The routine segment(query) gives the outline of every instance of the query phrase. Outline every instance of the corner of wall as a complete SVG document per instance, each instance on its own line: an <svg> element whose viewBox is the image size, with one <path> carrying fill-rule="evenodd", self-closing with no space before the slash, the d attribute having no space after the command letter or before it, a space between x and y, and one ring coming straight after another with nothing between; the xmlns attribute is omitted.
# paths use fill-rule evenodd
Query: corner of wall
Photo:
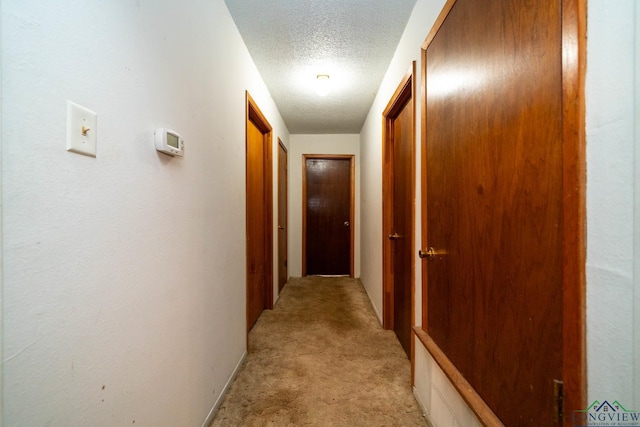
<svg viewBox="0 0 640 427"><path fill-rule="evenodd" d="M365 291L373 309L380 324L381 326L383 323L383 319L379 309L378 308L375 304L373 300L369 290L364 284L360 278L358 278L358 280Z"/></svg>
<svg viewBox="0 0 640 427"><path fill-rule="evenodd" d="M223 401L231 386L235 380L247 356L247 350L242 355L233 371L211 409L204 421L201 427L208 427L212 423L215 416Z"/></svg>

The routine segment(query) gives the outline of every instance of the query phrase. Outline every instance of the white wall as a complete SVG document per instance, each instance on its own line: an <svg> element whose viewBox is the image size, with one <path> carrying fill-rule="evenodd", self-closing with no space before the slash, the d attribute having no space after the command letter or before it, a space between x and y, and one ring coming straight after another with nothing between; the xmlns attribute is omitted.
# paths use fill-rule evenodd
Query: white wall
<svg viewBox="0 0 640 427"><path fill-rule="evenodd" d="M588 241L587 282L588 303L587 314L589 399L616 399L637 409L640 405L640 382L639 365L640 345L636 342L640 336L640 290L637 276L635 282L636 313L633 309L633 232L634 162L634 90L635 57L634 32L635 1L610 2L605 0L590 0L589 5L587 95ZM378 313L382 313L382 240L381 191L382 173L381 122L382 112L412 60L417 60L416 84L420 87L420 47L445 1L418 0L402 39L361 132L362 192L362 235L361 278ZM420 342L416 341L415 394L435 426L446 425L467 426L477 422L464 403L447 381L443 381L438 367ZM420 122L417 122L417 150L416 241L420 246L420 162ZM416 324L420 324L421 302L421 263L416 259ZM633 344L635 333L637 354L634 359ZM640 226L636 225L636 232L640 246ZM417 103L417 118L422 107ZM636 256L640 258L640 249L636 249Z"/></svg>
<svg viewBox="0 0 640 427"><path fill-rule="evenodd" d="M147 0L108 2L2 0L2 120L4 320L4 424L14 426L67 425L201 425L245 352L245 89L249 90L274 129L274 160L278 136L289 146L289 134L247 51L222 0ZM98 140L97 159L65 152L66 99L98 112ZM182 133L186 141L185 158L171 158L155 151L151 138L156 127L169 127Z"/></svg>
<svg viewBox="0 0 640 427"><path fill-rule="evenodd" d="M295 134L290 136L289 165L289 265L289 274L293 277L300 277L302 272L302 167L304 154L355 154L355 188L354 261L354 277L360 277L360 236L361 232L360 217L360 157L359 136L355 134L313 134L309 135Z"/></svg>
<svg viewBox="0 0 640 427"><path fill-rule="evenodd" d="M640 409L640 385L633 382L634 374L640 367L640 358L633 356L633 335L638 333L639 324L633 320L634 272L633 258L634 210L634 151L636 147L634 121L636 88L634 84L635 70L635 32L637 2L630 0L612 2L604 0L591 0L588 4L588 54L586 91L587 105L587 261L587 290L588 390L589 402L598 399L615 399L633 409Z"/></svg>

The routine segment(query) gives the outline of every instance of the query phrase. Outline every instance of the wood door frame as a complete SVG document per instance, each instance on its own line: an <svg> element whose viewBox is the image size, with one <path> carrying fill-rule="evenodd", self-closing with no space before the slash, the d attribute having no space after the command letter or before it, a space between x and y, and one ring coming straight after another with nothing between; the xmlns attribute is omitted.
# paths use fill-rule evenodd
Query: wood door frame
<svg viewBox="0 0 640 427"><path fill-rule="evenodd" d="M415 125L416 121L415 100L415 81L413 77L415 73L416 63L414 60L410 68L401 81L382 114L382 144L383 148L382 157L383 182L382 189L382 211L383 225L382 230L383 252L383 329L394 329L394 289L392 243L388 236L393 233L394 205L390 196L393 192L394 175L393 170L393 139L394 135L393 128L394 121L407 103L411 103L413 126L411 130L411 155L412 161L410 175L410 194L414 195L414 204L411 208L411 255L415 250L415 179L416 175L415 156ZM415 325L415 260L412 255L410 263L411 279L411 325ZM414 355L413 340L412 338L411 352L412 360Z"/></svg>
<svg viewBox="0 0 640 427"><path fill-rule="evenodd" d="M563 229L562 246L563 266L562 270L563 292L562 348L563 352L562 372L564 384L564 409L563 426L571 426L570 411L586 408L587 400L586 351L586 276L585 272L586 252L586 159L585 116L586 22L586 0L561 0L562 14L562 93L563 115L563 166L562 225ZM423 258L422 265L422 328L414 327L414 331L465 401L484 425L502 425L493 412L469 384L439 347L428 335L428 304L426 262ZM426 91L426 53L429 46L457 0L448 0L433 26L421 48L421 152L422 242L423 246L427 244L426 179L426 138L427 134Z"/></svg>
<svg viewBox="0 0 640 427"><path fill-rule="evenodd" d="M285 229L285 238L287 250L285 255L287 266L287 276L285 282L285 284L289 277L288 270L289 272L288 262L289 258L288 254L288 250L289 224L288 226L289 219L289 215L288 211L289 207L289 200L288 193L289 189L288 180L288 152L287 148L282 141L278 138L279 147L281 147L287 156L287 165L286 172L287 170L285 185L285 207L287 219L287 224L284 225ZM280 170L280 155L278 155L278 171ZM284 284L281 288L280 283L278 283L278 292L280 292L284 286ZM280 177L278 172L278 189L279 189L280 183L279 177ZM282 226L279 222L279 211L278 214L278 226ZM280 272L278 271L278 282ZM278 264L278 269L281 267ZM278 208L279 206L279 199L278 201ZM280 249L278 244L278 251ZM278 196L280 195L278 190Z"/></svg>
<svg viewBox="0 0 640 427"><path fill-rule="evenodd" d="M249 122L251 122L262 132L265 150L263 159L264 163L264 208L265 216L264 220L265 238L265 278L264 283L265 309L273 309L273 303L273 191L272 127L267 120L247 90L246 90L245 146L245 178L246 190L245 197L248 197L248 149L249 145L248 138L248 130ZM248 317L249 291L249 246L247 243L246 252L246 303L247 333L247 340L250 326ZM249 229L248 221L246 221L246 235L248 235ZM248 203L245 203L246 209L248 209ZM247 212L245 217L248 218Z"/></svg>
<svg viewBox="0 0 640 427"><path fill-rule="evenodd" d="M341 160L350 159L350 249L350 278L354 277L354 251L355 247L354 240L355 221L354 223L355 213L355 155L341 155L319 154L303 154L302 165L302 247L302 275L304 278L307 274L307 261L306 257L307 243L306 239L307 233L307 200L306 165L307 159Z"/></svg>

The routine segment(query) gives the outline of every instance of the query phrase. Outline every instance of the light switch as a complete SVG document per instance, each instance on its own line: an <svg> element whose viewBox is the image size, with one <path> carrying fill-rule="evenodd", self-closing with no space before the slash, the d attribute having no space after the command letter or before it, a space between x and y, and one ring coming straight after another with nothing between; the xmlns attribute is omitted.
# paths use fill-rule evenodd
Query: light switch
<svg viewBox="0 0 640 427"><path fill-rule="evenodd" d="M67 101L67 151L69 151L93 157L96 157L97 139L97 113L70 101Z"/></svg>

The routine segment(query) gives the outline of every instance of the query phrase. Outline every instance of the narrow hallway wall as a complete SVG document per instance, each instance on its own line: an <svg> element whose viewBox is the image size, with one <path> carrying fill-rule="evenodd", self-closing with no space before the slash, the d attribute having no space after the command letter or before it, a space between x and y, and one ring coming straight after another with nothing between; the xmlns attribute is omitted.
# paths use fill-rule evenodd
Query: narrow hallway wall
<svg viewBox="0 0 640 427"><path fill-rule="evenodd" d="M10 0L2 1L2 127L4 320L3 367L4 425L200 425L205 420L246 350L245 289L245 89L249 91L273 127L275 149L278 137L289 146L289 134L222 0L106 2ZM65 151L67 99L97 112L97 158L83 156ZM186 141L184 158L172 158L154 150L153 131L161 126L180 132Z"/></svg>

